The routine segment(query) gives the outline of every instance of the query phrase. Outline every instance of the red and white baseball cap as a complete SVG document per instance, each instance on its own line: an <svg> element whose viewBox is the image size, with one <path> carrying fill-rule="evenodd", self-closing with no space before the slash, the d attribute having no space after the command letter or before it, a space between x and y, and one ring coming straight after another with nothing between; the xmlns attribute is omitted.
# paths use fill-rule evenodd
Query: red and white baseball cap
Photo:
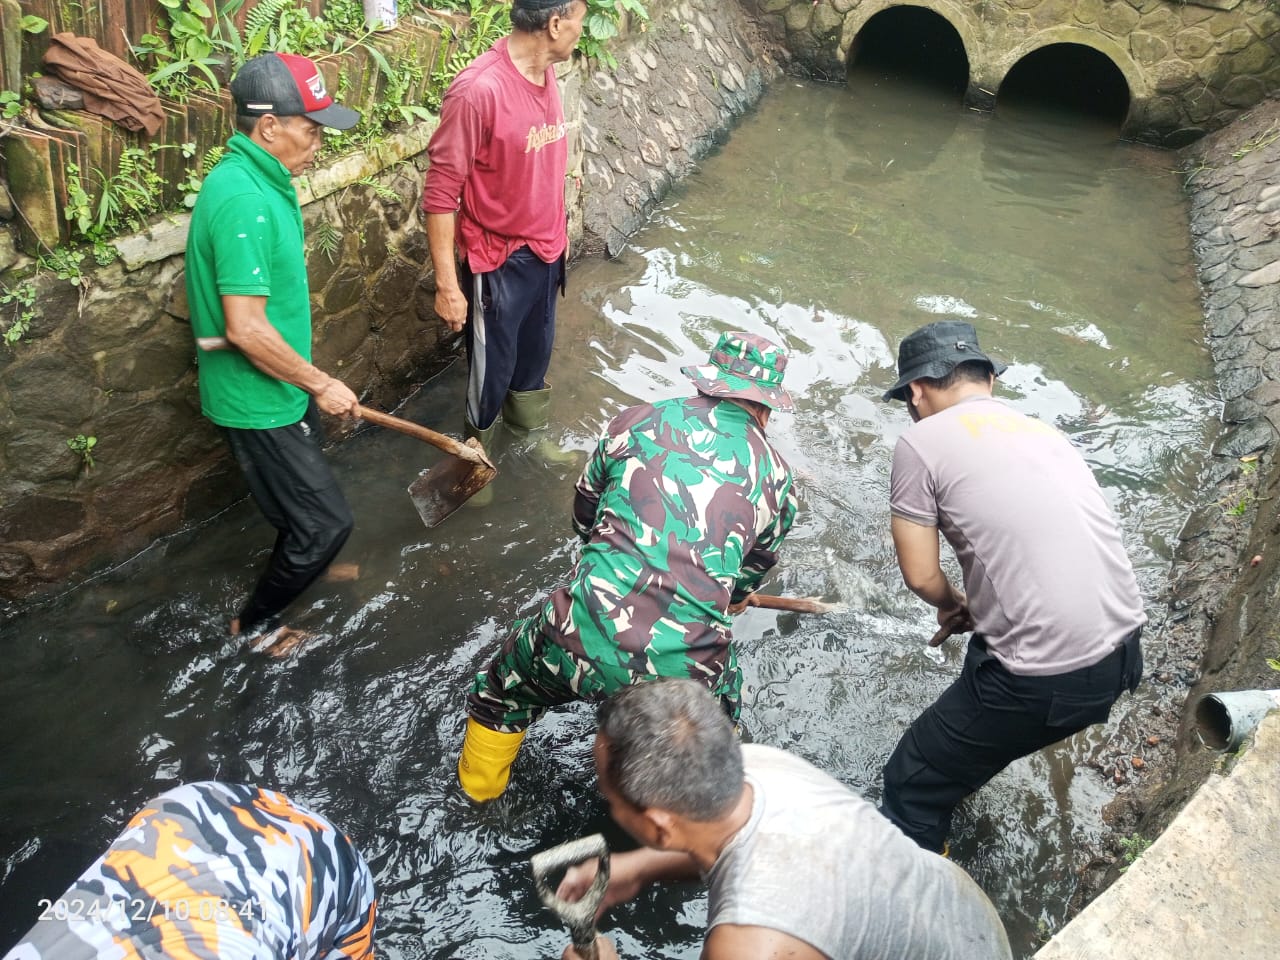
<svg viewBox="0 0 1280 960"><path fill-rule="evenodd" d="M258 56L244 63L229 86L239 115L260 116L268 114L279 116L305 116L327 127L343 131L354 127L361 119L359 112L336 103L326 91L323 76L313 61L300 55L273 52Z"/></svg>

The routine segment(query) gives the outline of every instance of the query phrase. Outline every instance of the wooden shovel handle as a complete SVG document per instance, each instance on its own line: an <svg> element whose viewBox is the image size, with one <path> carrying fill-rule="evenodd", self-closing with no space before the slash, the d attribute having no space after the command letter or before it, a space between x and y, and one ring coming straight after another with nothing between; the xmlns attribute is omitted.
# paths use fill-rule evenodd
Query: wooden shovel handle
<svg viewBox="0 0 1280 960"><path fill-rule="evenodd" d="M838 605L829 603L810 597L793 597L769 595L757 593L752 593L748 598L748 605L762 608L773 609L804 613L815 613L819 614L831 612L837 609Z"/></svg>
<svg viewBox="0 0 1280 960"><path fill-rule="evenodd" d="M939 627L929 641L929 646L934 647L939 646L951 636L973 630L974 626L970 612L966 608L955 614Z"/></svg>
<svg viewBox="0 0 1280 960"><path fill-rule="evenodd" d="M487 465L484 455L453 438L412 422L360 405L357 411L358 417L376 425L392 429L428 443L452 455L468 461Z"/></svg>

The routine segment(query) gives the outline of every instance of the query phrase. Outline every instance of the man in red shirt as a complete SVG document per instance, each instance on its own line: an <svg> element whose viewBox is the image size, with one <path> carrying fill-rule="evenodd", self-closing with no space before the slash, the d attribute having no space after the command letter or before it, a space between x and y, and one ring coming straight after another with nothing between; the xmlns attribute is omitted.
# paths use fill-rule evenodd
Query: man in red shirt
<svg viewBox="0 0 1280 960"><path fill-rule="evenodd" d="M512 31L457 75L443 99L440 124L430 141L423 204L436 283L435 311L453 331L466 329L469 369L466 415L466 432L485 441L501 412L508 425L533 430L546 425L550 387L544 382L554 340L556 289L563 289L567 240L564 189L568 152L565 119L553 66L570 58L580 36L586 9L585 0L515 0L511 11Z"/></svg>

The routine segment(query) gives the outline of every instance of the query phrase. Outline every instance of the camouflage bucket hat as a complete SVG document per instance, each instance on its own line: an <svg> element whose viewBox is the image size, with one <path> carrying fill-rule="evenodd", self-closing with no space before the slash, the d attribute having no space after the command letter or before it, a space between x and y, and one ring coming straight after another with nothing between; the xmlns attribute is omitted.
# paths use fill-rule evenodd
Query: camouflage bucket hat
<svg viewBox="0 0 1280 960"><path fill-rule="evenodd" d="M788 356L786 351L763 337L743 332L722 333L706 365L681 367L682 373L690 379L700 392L713 397L746 399L761 403L775 410L789 412L794 409L792 398L782 386Z"/></svg>

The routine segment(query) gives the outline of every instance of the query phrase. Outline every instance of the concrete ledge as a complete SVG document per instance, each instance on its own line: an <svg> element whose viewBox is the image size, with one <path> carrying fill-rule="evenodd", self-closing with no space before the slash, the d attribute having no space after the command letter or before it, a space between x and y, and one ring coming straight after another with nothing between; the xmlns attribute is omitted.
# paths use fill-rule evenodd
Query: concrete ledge
<svg viewBox="0 0 1280 960"><path fill-rule="evenodd" d="M1212 956L1217 960L1273 960L1280 951L1280 774L1280 712L1273 711L1260 725L1251 744L1225 775L1212 775L1159 838L1137 860L1128 871L1034 955L1034 960L1185 960Z"/></svg>
<svg viewBox="0 0 1280 960"><path fill-rule="evenodd" d="M393 165L424 152L439 119L433 118L412 124L405 129L365 148L339 157L298 180L299 201L303 206L332 194L350 184L378 173ZM126 270L130 271L184 253L190 219L190 213L167 214L144 230L109 242L115 248Z"/></svg>

